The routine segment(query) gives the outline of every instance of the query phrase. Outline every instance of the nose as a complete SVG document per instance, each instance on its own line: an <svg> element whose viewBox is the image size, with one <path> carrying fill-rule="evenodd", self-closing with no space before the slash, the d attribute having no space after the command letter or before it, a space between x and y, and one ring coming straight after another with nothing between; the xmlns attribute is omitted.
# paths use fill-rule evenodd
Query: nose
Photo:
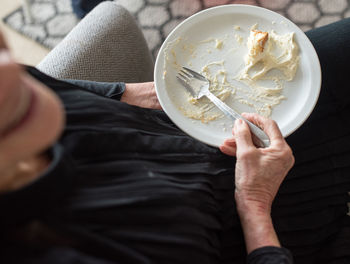
<svg viewBox="0 0 350 264"><path fill-rule="evenodd" d="M0 30L0 51L2 49L6 49L7 47L6 43L5 42L4 38Z"/></svg>
<svg viewBox="0 0 350 264"><path fill-rule="evenodd" d="M18 107L19 100L21 99L23 90L20 89L20 73L21 69L20 66L15 63L11 57L8 50L4 49L0 49L0 131L2 131L9 123L14 116Z"/></svg>

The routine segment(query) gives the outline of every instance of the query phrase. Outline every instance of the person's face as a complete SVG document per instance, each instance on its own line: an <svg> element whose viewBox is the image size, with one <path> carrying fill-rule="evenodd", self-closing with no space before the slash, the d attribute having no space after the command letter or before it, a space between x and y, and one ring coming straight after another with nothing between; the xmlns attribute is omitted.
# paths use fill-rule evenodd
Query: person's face
<svg viewBox="0 0 350 264"><path fill-rule="evenodd" d="M13 61L5 44L3 37L0 31L0 178L1 176L1 171L13 166L18 161L32 157L39 154L51 145L57 139L63 128L64 124L64 115L62 105L57 96L45 86L35 80L23 71L23 69Z"/></svg>

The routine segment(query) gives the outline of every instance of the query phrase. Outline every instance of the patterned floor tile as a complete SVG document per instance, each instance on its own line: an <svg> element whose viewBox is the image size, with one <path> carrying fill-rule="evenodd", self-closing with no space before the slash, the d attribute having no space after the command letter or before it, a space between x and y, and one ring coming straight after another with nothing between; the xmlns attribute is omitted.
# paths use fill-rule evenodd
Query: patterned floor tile
<svg viewBox="0 0 350 264"><path fill-rule="evenodd" d="M350 17L350 0L244 0L113 0L123 6L131 12L137 20L145 35L148 44L155 57L162 43L168 34L182 21L189 16L201 10L206 8L224 4L244 4L255 5L267 8L277 12L285 16L290 19L300 27L304 31L330 23L346 17ZM4 19L6 23L18 31L32 38L50 48L54 47L79 21L72 12L70 0L30 0L32 4L32 11L35 17L35 21L31 24L27 24L25 20L22 8L16 10Z"/></svg>

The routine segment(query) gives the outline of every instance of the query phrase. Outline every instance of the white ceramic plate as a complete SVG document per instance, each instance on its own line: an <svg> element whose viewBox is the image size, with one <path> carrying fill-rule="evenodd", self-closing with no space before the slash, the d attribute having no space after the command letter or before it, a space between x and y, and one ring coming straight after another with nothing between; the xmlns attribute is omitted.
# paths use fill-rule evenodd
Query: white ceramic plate
<svg viewBox="0 0 350 264"><path fill-rule="evenodd" d="M165 56L176 56L177 63L182 66L186 66L198 71L208 62L225 60L225 68L229 74L236 75L242 68L243 57L247 52L246 41L252 26L257 23L259 30L266 31L274 30L278 34L295 33L295 40L299 47L300 62L297 72L293 80L285 83L283 94L287 98L274 108L271 116L278 124L285 137L295 131L310 115L317 101L321 85L321 71L318 57L312 44L303 32L293 23L279 14L263 8L245 5L226 5L212 8L202 11L186 19L171 32L163 44L158 54L155 66L154 78L157 95L161 105L172 121L180 128L191 136L211 146L220 146L224 140L232 136L231 132L233 125L231 120L224 116L217 120L206 123L186 117L179 108L186 107L185 100L186 91L176 79L177 70L173 67L169 67ZM229 99L224 101L238 112L249 111L246 106ZM200 42L211 38L224 39L223 49L215 49L215 43L207 42ZM202 43L199 48L193 43ZM236 36L242 36L241 42ZM234 26L240 26L239 30ZM193 49L197 50L195 55ZM166 73L164 78L165 69Z"/></svg>

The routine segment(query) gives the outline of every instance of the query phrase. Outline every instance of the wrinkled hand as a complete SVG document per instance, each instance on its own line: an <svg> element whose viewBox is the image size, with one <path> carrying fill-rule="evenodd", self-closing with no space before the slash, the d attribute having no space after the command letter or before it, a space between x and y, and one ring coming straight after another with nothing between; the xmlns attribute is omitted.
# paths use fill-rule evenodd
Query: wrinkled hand
<svg viewBox="0 0 350 264"><path fill-rule="evenodd" d="M162 109L158 100L155 89L154 84L154 82L148 82L144 83L140 83L126 84L126 88L124 93L121 98L121 101L129 104L134 105L145 108L158 109Z"/></svg>
<svg viewBox="0 0 350 264"><path fill-rule="evenodd" d="M249 210L253 208L264 213L270 213L272 203L283 180L294 163L294 158L290 148L284 139L276 123L273 121L255 114L243 114L245 118L252 122L264 130L269 137L271 142L270 148L256 148L253 143L248 125L242 120L237 120L233 130L234 138L225 141L220 148L223 153L237 157L235 173L235 184L236 188L235 195L238 210Z"/></svg>

